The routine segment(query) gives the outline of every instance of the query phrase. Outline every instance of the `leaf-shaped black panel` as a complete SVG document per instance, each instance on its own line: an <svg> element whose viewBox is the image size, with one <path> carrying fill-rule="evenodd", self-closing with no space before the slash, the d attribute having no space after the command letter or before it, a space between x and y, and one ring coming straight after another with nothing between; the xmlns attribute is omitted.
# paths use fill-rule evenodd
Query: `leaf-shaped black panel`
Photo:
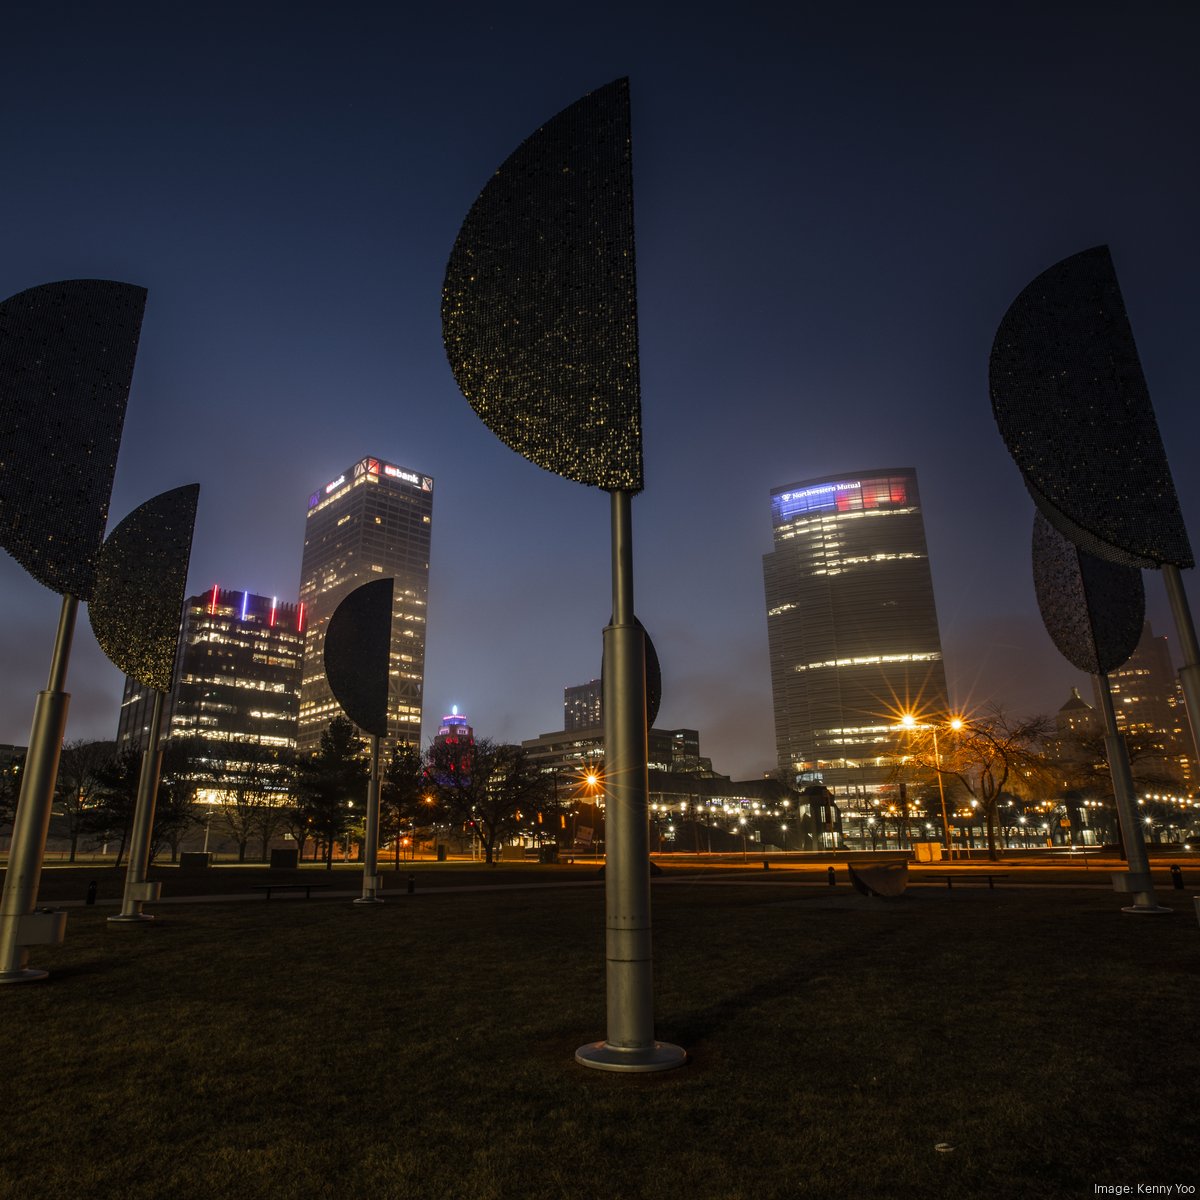
<svg viewBox="0 0 1200 1200"><path fill-rule="evenodd" d="M574 481L611 490L640 491L643 485L629 94L628 79L620 79L590 93L548 121L517 148L495 173L465 218L447 265L442 304L443 341L456 381L476 412L501 440L539 466Z"/></svg>
<svg viewBox="0 0 1200 1200"><path fill-rule="evenodd" d="M1031 282L1010 306L997 331L990 359L990 388L994 414L1001 433L1040 510L1058 530L1098 557L1139 567L1193 566L1192 552L1122 296L1107 246L1099 246L1062 260Z"/></svg>
<svg viewBox="0 0 1200 1200"><path fill-rule="evenodd" d="M1053 527L1044 515L1038 512L1034 520L1032 561L1036 594L1043 622L1056 647L1073 666L1090 674L1105 674L1125 662L1136 648L1144 623L1144 588L1140 569L1104 560L1087 553Z"/></svg>
<svg viewBox="0 0 1200 1200"><path fill-rule="evenodd" d="M646 702L647 712L647 729L652 728L659 712L662 698L662 678L660 661L651 638L640 621L635 617L636 626L643 631L645 650ZM601 696L603 696L604 679L602 659L601 668ZM601 711L603 714L603 700L601 700Z"/></svg>
<svg viewBox="0 0 1200 1200"><path fill-rule="evenodd" d="M143 287L107 280L72 280L46 284L23 291L0 303L0 543L36 580L52 590L84 600L91 599L98 552L104 536L113 479L146 298Z"/></svg>
<svg viewBox="0 0 1200 1200"><path fill-rule="evenodd" d="M145 686L166 693L172 690L177 648L200 485L192 484L161 493L136 508L115 527L98 553L94 591L88 607L89 620L100 647L116 667Z"/></svg>
<svg viewBox="0 0 1200 1200"><path fill-rule="evenodd" d="M645 636L647 710L647 722L648 728L653 726L657 718L663 695L661 667L654 643L647 632Z"/></svg>
<svg viewBox="0 0 1200 1200"><path fill-rule="evenodd" d="M330 618L325 636L324 651L325 671L332 693L351 721L367 734L387 737L387 710L394 579L384 578L361 585L344 597Z"/></svg>

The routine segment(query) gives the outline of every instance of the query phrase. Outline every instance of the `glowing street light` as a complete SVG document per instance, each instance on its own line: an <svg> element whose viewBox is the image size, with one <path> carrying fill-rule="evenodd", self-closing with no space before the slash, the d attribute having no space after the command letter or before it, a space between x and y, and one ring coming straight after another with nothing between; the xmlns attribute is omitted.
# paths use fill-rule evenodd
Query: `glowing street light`
<svg viewBox="0 0 1200 1200"><path fill-rule="evenodd" d="M942 816L943 833L948 857L953 860L954 848L949 826L938 737L938 727L935 722L928 726L932 732L935 772L937 777ZM917 717L909 711L900 716L900 725L906 729L911 730L918 728ZM948 728L955 732L960 731L966 722L959 716L951 716L946 723Z"/></svg>

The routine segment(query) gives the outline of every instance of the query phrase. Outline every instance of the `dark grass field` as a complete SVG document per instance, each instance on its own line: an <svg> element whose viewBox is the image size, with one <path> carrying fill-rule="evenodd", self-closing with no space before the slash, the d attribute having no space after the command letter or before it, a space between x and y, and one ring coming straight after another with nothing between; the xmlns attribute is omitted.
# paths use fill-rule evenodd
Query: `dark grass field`
<svg viewBox="0 0 1200 1200"><path fill-rule="evenodd" d="M1187 893L1167 894L1174 917L1126 917L1111 891L915 887L895 902L863 899L847 889L801 887L769 877L719 885L670 877L654 886L658 1034L690 1051L686 1068L653 1076L591 1072L572 1062L576 1046L604 1035L603 898L599 887L437 893L429 887L369 909L330 899L163 905L150 927L106 927L110 906L72 911L65 945L34 951L34 964L52 969L49 981L0 989L0 1195L5 1197L290 1198L789 1197L1092 1197L1100 1185L1199 1185L1200 935Z"/></svg>

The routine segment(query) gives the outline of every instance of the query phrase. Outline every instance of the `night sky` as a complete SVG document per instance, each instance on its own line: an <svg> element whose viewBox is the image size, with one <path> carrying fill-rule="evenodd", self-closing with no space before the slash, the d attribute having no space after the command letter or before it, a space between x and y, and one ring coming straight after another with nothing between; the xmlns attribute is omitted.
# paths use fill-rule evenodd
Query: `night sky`
<svg viewBox="0 0 1200 1200"><path fill-rule="evenodd" d="M441 345L439 290L460 221L490 174L527 134L585 92L627 73L632 91L646 490L634 503L636 609L656 642L665 677L660 727L695 726L717 770L744 778L775 764L761 558L771 547L769 490L805 478L891 465L918 469L948 676L957 705L999 700L1021 714L1055 710L1083 679L1057 655L1038 618L1028 561L1033 509L991 419L986 367L995 326L1022 286L1056 260L1104 241L1111 246L1192 539L1200 506L1195 334L1200 325L1196 51L1200 12L1195 3L852 5L816 15L781 5L568 5L50 4L20 0L5 7L0 297L58 278L105 277L141 284L150 291L110 514L110 526L150 495L192 480L202 487L188 593L219 585L296 600L308 495L367 454L435 476L424 736L457 703L481 735L513 741L562 727L562 688L599 674L601 631L610 610L607 496L542 472L498 442L457 391ZM59 601L0 554L0 742L26 743L35 693L45 685ZM70 675L70 738L115 736L121 684L81 619ZM1172 633L1160 580L1147 578L1148 608L1156 633Z"/></svg>

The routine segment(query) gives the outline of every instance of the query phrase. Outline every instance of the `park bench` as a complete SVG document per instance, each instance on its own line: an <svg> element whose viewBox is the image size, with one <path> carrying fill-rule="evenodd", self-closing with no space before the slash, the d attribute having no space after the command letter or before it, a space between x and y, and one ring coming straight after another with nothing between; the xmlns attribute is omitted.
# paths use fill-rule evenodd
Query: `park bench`
<svg viewBox="0 0 1200 1200"><path fill-rule="evenodd" d="M266 892L266 900L270 900L272 891L305 891L305 899L310 899L312 890L331 886L328 882L273 883L252 885L251 890L261 890Z"/></svg>
<svg viewBox="0 0 1200 1200"><path fill-rule="evenodd" d="M1007 879L1008 873L992 872L973 871L969 874L931 873L934 878L945 878L947 889L952 889L954 878L961 880L982 877L987 879L989 889L994 889L996 879Z"/></svg>

